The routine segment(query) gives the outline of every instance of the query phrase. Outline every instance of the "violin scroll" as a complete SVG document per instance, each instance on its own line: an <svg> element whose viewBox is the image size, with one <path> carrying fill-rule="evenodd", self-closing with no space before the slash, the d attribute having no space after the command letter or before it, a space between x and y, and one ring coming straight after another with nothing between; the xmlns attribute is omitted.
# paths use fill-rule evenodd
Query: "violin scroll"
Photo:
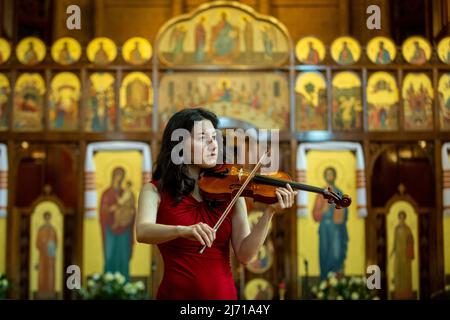
<svg viewBox="0 0 450 320"><path fill-rule="evenodd" d="M329 204L335 204L335 208L338 209L345 208L349 206L350 206L351 202L352 202L351 197L346 194L342 195L342 196L332 190L331 187L326 188L328 189L324 189L323 194L324 198L327 199Z"/></svg>

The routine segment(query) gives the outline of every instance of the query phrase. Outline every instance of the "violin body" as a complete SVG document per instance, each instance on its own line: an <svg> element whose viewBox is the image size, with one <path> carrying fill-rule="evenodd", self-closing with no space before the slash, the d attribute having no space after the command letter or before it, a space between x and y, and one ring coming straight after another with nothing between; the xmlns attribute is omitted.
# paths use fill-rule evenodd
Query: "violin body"
<svg viewBox="0 0 450 320"><path fill-rule="evenodd" d="M210 200L221 201L231 200L241 187L248 175L238 166L228 164L224 164L214 168L214 170L208 170L203 172L198 181L199 188L203 197ZM241 196L252 198L256 201L268 204L276 203L278 200L275 193L277 186L266 184L256 182L254 177L249 183L243 191ZM265 176L275 179L291 180L290 176L286 173L282 172L276 172Z"/></svg>
<svg viewBox="0 0 450 320"><path fill-rule="evenodd" d="M253 198L256 201L268 204L279 202L275 192L278 187L285 187L288 182L293 189L302 190L321 194L327 199L330 204L334 203L337 209L348 207L351 203L351 198L347 195L339 195L335 193L329 188L325 189L298 183L292 180L289 174L282 172L274 172L276 173L261 175L255 175L242 192L241 196ZM220 201L230 201L240 189L249 175L242 167L230 164L222 164L214 167L215 168L205 170L201 173L198 181L198 185L202 196L209 200Z"/></svg>

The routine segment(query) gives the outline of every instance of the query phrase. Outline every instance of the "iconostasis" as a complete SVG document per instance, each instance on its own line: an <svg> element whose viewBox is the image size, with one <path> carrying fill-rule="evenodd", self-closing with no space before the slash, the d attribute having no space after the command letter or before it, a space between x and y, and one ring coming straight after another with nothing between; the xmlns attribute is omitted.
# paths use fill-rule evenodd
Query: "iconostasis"
<svg viewBox="0 0 450 320"><path fill-rule="evenodd" d="M365 276L367 265L378 264L386 273L383 277L385 298L429 296L440 284L432 275L445 267L445 274L450 278L450 215L444 215L450 205L447 177L449 159L446 134L450 129L450 36L435 44L418 35L397 44L387 37L378 36L363 44L353 37L342 36L327 44L314 35L292 40L286 27L274 17L261 15L250 7L236 2L210 2L189 13L171 19L162 26L154 42L137 35L120 44L106 37L96 37L84 45L70 37L59 38L48 47L37 37L26 37L16 44L0 39L0 251L11 252L13 258L7 262L4 254L0 256L0 272L6 271L20 284L14 294L21 297L71 297L60 285L65 265L82 265L84 282L95 273L118 270L128 279L142 279L152 295L159 279L161 262L154 250L135 241L133 224L140 187L151 179L152 164L156 157L162 131L171 115L184 108L206 107L220 116L222 128L278 129L280 133L280 170L289 172L297 181L322 187L329 186L352 197L353 203L348 209L337 209L315 194L302 192L297 200L297 209L275 218L266 242L252 262L243 268L234 262L240 297L244 299L300 298L310 296L310 288L334 272L350 276ZM38 239L41 232L47 232L45 246L51 245L54 259L46 261L39 257ZM249 220L252 226L258 219L263 206L249 202ZM431 173L423 183L412 178L417 171ZM427 238L433 229L437 239ZM430 266L427 260L439 262ZM420 192L428 192L425 200Z"/></svg>

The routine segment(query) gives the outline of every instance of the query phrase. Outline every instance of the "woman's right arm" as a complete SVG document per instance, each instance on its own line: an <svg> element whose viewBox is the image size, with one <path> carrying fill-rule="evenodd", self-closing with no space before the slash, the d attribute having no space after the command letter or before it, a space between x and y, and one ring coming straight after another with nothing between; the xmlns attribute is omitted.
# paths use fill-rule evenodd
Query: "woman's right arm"
<svg viewBox="0 0 450 320"><path fill-rule="evenodd" d="M169 241L181 237L199 241L203 245L207 244L210 247L215 237L215 232L211 227L203 223L199 223L191 226L171 225L160 224L156 223L156 218L158 209L160 202L160 196L155 186L150 183L146 183L143 187L139 195L136 222L136 238L139 243L157 244Z"/></svg>

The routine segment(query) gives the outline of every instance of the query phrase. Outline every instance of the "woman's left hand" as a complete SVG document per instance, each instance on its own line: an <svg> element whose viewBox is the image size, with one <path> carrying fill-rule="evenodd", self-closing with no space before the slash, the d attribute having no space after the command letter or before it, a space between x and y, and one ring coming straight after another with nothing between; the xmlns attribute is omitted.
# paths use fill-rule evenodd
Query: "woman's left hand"
<svg viewBox="0 0 450 320"><path fill-rule="evenodd" d="M276 193L278 200L278 202L273 204L269 206L273 209L275 213L279 213L285 209L292 207L295 202L295 196L297 195L298 191L294 191L290 185L286 184L287 188L281 187L276 189Z"/></svg>

